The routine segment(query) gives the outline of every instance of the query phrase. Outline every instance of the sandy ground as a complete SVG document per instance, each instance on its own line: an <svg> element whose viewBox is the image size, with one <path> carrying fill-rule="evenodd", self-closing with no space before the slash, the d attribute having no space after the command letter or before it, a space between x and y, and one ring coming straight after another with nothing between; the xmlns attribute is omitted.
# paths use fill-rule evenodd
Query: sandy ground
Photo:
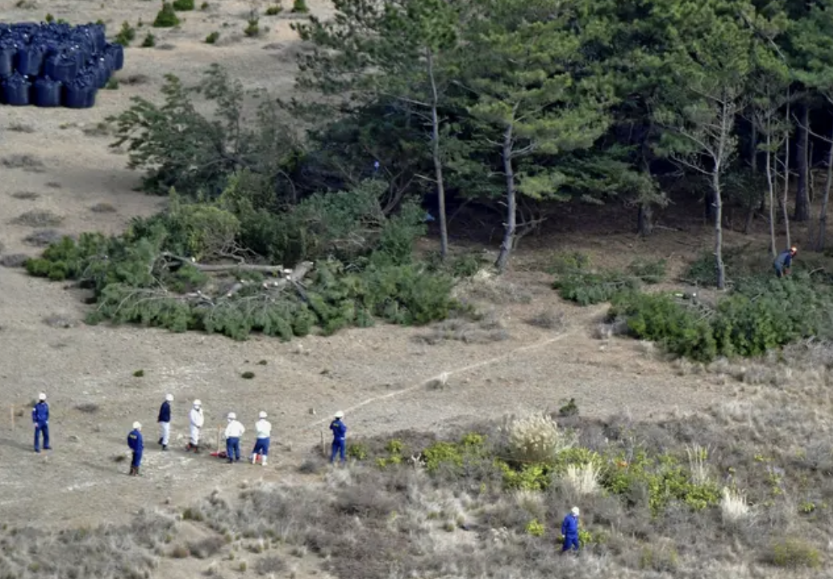
<svg viewBox="0 0 833 579"><path fill-rule="evenodd" d="M22 270L0 270L0 520L16 525L28 522L65 526L124 520L142 506L181 507L217 488L229 487L245 479L286 479L319 438L332 412L344 408L351 435L379 434L406 428L429 430L473 419L498 419L507 413L552 409L573 396L584 414L601 416L622 411L641 417L710 404L721 392L697 376L679 377L628 341L600 342L590 334L604 308L581 309L563 304L542 281L528 281L534 299L530 305L503 307L498 311L511 336L507 341L476 345L451 342L429 347L412 339L425 329L377 328L345 331L328 338L312 337L287 344L257 337L242 343L219 337L134 328L89 327L80 322L86 310L77 291L27 276ZM154 30L159 48L137 48L148 27L138 29L136 47L126 50L126 67L118 76L145 75L146 82L100 92L98 106L87 111L0 108L0 160L27 154L43 166L0 167L0 240L5 254L39 252L22 241L33 229L10 223L16 216L33 209L49 210L63 217L59 232L74 234L87 230L118 232L132 216L152 214L161 201L134 191L139 176L125 168L126 156L108 148L109 137L87 134L107 116L124 110L132 96L155 97L167 71L192 82L212 61L224 64L247 86L283 92L291 88L293 39L288 15L260 19L270 30L258 40L241 37L246 15L256 3L214 0L209 11L188 13L181 30ZM186 414L194 397L204 401L210 445L227 412L235 410L251 431L259 409L269 411L280 443L270 467L228 466L208 456L185 455ZM132 0L97 2L37 2L34 9L16 8L14 0L3 0L0 9L6 21L41 20L46 12L74 23L104 19L114 32L123 20L151 22L159 3ZM54 451L34 455L28 406L40 390L49 393ZM127 464L113 459L126 451L125 437L133 420L142 421L148 446L141 479L126 477ZM157 451L155 414L167 391L175 395L172 452ZM523 321L544 306L564 311L569 324L562 333L533 328ZM451 374L446 388L430 389L424 383L443 372ZM73 322L70 328L52 328L43 319L57 315ZM224 36L220 46L205 45L201 39L216 29ZM92 212L90 208L102 202L117 208L113 213ZM323 2L309 2L316 14L327 14ZM98 411L88 414L76 408L91 402ZM239 377L247 369L257 374L251 381ZM248 452L253 437L244 436L244 452ZM21 192L37 193L37 198L21 198Z"/></svg>

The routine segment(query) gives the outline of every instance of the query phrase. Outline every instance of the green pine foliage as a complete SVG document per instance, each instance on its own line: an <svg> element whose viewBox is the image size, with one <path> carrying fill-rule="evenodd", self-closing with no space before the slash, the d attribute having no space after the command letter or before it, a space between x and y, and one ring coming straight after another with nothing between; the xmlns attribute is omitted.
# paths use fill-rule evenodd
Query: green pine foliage
<svg viewBox="0 0 833 579"><path fill-rule="evenodd" d="M195 0L174 0L172 4L175 11L191 11L195 9Z"/></svg>
<svg viewBox="0 0 833 579"><path fill-rule="evenodd" d="M172 4L168 2L163 2L160 10L157 14L152 27L163 28L169 28L178 26L180 22L178 17Z"/></svg>
<svg viewBox="0 0 833 579"><path fill-rule="evenodd" d="M715 307L693 301L680 300L669 294L648 294L633 292L616 296L608 315L609 320L625 319L629 334L639 339L662 343L670 353L707 363L719 356L729 357L738 356L745 357L760 356L771 350L803 338L833 339L833 294L828 285L814 282L807 276L788 279L750 279L737 286L732 294L719 300Z"/></svg>
<svg viewBox="0 0 833 579"><path fill-rule="evenodd" d="M626 272L611 270L596 271L590 267L589 260L584 256L562 256L555 265L555 269L558 273L553 284L554 289L558 289L562 298L585 306L609 301L619 294L632 292L640 287L643 283L652 284L661 282L665 277L665 261L654 261L638 260L629 265Z"/></svg>

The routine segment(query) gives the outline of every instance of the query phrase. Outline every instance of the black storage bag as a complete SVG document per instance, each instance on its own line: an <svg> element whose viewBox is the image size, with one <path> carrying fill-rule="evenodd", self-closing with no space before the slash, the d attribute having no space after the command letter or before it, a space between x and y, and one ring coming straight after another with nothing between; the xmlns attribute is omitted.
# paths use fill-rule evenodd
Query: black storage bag
<svg viewBox="0 0 833 579"><path fill-rule="evenodd" d="M35 81L34 86L34 105L40 107L57 107L61 106L61 98L62 86L60 82L52 80L48 77L44 77Z"/></svg>
<svg viewBox="0 0 833 579"><path fill-rule="evenodd" d="M8 104L14 106L28 106L30 103L30 95L31 83L24 77L17 73L15 73L4 80L3 85L3 89L4 101Z"/></svg>
<svg viewBox="0 0 833 579"><path fill-rule="evenodd" d="M0 45L0 77L5 77L11 75L14 71L14 60L18 49L14 40L4 40Z"/></svg>
<svg viewBox="0 0 833 579"><path fill-rule="evenodd" d="M39 75L43 66L44 56L45 51L43 47L38 45L30 44L30 45L21 47L17 52L16 59L16 70L22 75L34 77Z"/></svg>
<svg viewBox="0 0 833 579"><path fill-rule="evenodd" d="M45 67L45 75L55 80L65 84L76 78L79 68L75 57L63 52L50 57L47 59Z"/></svg>

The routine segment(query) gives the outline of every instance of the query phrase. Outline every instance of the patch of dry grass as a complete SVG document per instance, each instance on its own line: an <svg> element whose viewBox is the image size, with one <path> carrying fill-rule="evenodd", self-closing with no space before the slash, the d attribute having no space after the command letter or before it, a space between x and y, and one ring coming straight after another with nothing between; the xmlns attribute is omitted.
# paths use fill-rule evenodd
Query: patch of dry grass
<svg viewBox="0 0 833 579"><path fill-rule="evenodd" d="M11 268L15 268L24 267L25 262L31 257L25 254L9 254L7 255L0 256L0 266Z"/></svg>
<svg viewBox="0 0 833 579"><path fill-rule="evenodd" d="M97 213L114 213L118 211L112 204L104 202L100 202L90 207L90 211Z"/></svg>
<svg viewBox="0 0 833 579"><path fill-rule="evenodd" d="M39 159L32 155L24 154L15 154L0 158L0 165L8 169L20 169L25 171L39 173L45 171L44 163Z"/></svg>
<svg viewBox="0 0 833 579"><path fill-rule="evenodd" d="M12 122L8 127L8 131L13 132L24 133L28 133L30 134L35 132L35 128L31 125L23 123L17 122Z"/></svg>
<svg viewBox="0 0 833 579"><path fill-rule="evenodd" d="M532 294L529 290L502 277L494 276L486 270L482 270L470 278L458 284L455 290L456 296L461 299L482 302L486 302L498 305L513 304L526 304L531 302Z"/></svg>
<svg viewBox="0 0 833 579"><path fill-rule="evenodd" d="M68 329L76 326L77 324L73 318L60 314L51 314L51 315L44 317L42 321L47 325L54 328Z"/></svg>
<svg viewBox="0 0 833 579"><path fill-rule="evenodd" d="M561 331L565 326L565 316L563 312L550 309L546 309L538 312L525 321L530 325L544 329Z"/></svg>
<svg viewBox="0 0 833 579"><path fill-rule="evenodd" d="M64 217L47 210L30 210L18 216L11 221L12 224L37 228L56 227L63 222Z"/></svg>
<svg viewBox="0 0 833 579"><path fill-rule="evenodd" d="M27 236L22 240L25 244L37 247L45 247L60 240L65 236L58 231L53 229L46 229L35 231Z"/></svg>
<svg viewBox="0 0 833 579"><path fill-rule="evenodd" d="M433 325L430 333L414 336L416 341L432 345L436 345L448 341L460 341L467 344L482 344L506 340L510 337L501 320L495 314L490 313L477 320L470 320L459 318L452 318Z"/></svg>
<svg viewBox="0 0 833 579"><path fill-rule="evenodd" d="M15 192L10 195L14 198L21 200L36 200L41 196L38 193L29 191L18 191L20 192Z"/></svg>
<svg viewBox="0 0 833 579"><path fill-rule="evenodd" d="M153 550L163 545L167 537L175 532L174 520L160 515L142 512L128 525L119 526L107 525L94 528L86 527L56 531L29 527L19 528L8 528L5 524L0 531L0 575L11 578L36 577L62 577L71 578L94 577L98 579L119 579L147 577L159 564Z"/></svg>

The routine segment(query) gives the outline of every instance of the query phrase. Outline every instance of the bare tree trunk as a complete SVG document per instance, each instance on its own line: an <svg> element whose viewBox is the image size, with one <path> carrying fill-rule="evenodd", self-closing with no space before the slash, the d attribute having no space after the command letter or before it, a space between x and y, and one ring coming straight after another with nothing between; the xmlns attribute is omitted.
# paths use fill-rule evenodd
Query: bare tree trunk
<svg viewBox="0 0 833 579"><path fill-rule="evenodd" d="M718 289L725 289L725 267L722 258L722 245L723 241L722 228L722 200L720 178L720 166L717 164L712 173L712 186L714 194L714 216L715 238L715 253L717 280L717 285Z"/></svg>
<svg viewBox="0 0 833 579"><path fill-rule="evenodd" d="M758 169L758 153L757 149L758 131L756 123L752 122L750 139L751 141L750 164L752 173L757 173Z"/></svg>
<svg viewBox="0 0 833 579"><path fill-rule="evenodd" d="M515 242L516 226L516 195L513 169L512 164L513 126L511 125L506 128L504 135L502 152L504 171L506 183L506 221L504 225L505 231L499 255L496 262L496 266L500 274L504 272L508 263Z"/></svg>
<svg viewBox="0 0 833 579"><path fill-rule="evenodd" d="M438 206L441 242L441 259L446 259L448 252L448 233L443 172L443 168L440 150L440 141L438 107L439 102L434 69L433 53L431 49L427 47L426 52L428 72L432 93L431 109L432 129L432 153L438 197Z"/></svg>
<svg viewBox="0 0 833 579"><path fill-rule="evenodd" d="M639 202L638 211L638 232L643 238L651 235L653 231L653 208L648 201Z"/></svg>
<svg viewBox="0 0 833 579"><path fill-rule="evenodd" d="M769 200L769 215L770 237L770 248L773 258L777 256L775 229L775 188L772 169L771 134L771 130L767 130L766 141L767 146L766 157L766 173L768 186Z"/></svg>
<svg viewBox="0 0 833 579"><path fill-rule="evenodd" d="M808 171L809 165L808 161L809 147L809 117L810 107L806 103L802 105L802 118L798 125L798 130L796 146L796 158L798 175L797 188L793 220L799 222L808 221L810 217L808 182L809 175Z"/></svg>
<svg viewBox="0 0 833 579"><path fill-rule="evenodd" d="M833 131L831 131L831 140L827 163L827 173L824 191L821 203L819 218L819 226L817 250L822 251L825 247L826 228L828 204L831 188L833 185Z"/></svg>
<svg viewBox="0 0 833 579"><path fill-rule="evenodd" d="M791 246L788 205L790 156L790 133L788 124L785 134L785 143L783 197L782 204L782 210L784 222L787 248ZM787 120L789 123L790 115L789 91L786 114Z"/></svg>

